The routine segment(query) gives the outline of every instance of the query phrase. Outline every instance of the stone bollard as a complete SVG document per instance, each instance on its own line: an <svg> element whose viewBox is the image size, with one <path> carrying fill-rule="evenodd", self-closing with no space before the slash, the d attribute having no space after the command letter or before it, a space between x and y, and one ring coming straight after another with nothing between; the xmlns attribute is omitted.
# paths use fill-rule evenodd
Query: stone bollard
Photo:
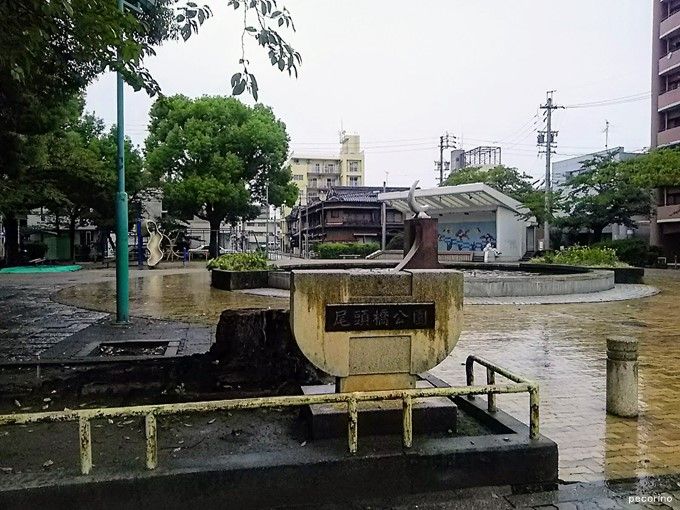
<svg viewBox="0 0 680 510"><path fill-rule="evenodd" d="M608 413L623 417L638 417L638 340L632 337L616 336L607 338L607 370L606 393L606 409Z"/></svg>

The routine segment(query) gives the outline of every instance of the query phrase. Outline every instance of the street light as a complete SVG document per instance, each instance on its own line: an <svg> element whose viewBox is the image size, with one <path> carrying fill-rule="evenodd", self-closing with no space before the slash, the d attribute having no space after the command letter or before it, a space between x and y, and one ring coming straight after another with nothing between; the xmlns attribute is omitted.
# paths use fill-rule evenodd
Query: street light
<svg viewBox="0 0 680 510"><path fill-rule="evenodd" d="M128 198L125 187L124 118L124 81L122 75L118 70L117 75L117 180L116 209L116 323L125 324L129 322L129 277L128 244ZM123 14L126 8L138 13L151 10L156 7L156 0L117 0L117 7ZM118 59L121 60L119 49Z"/></svg>

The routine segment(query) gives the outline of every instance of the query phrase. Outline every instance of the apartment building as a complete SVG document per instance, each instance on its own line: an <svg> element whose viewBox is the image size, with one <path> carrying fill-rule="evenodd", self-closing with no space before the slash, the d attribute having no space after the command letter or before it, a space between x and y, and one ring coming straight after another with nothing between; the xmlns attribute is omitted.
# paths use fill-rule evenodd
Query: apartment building
<svg viewBox="0 0 680 510"><path fill-rule="evenodd" d="M653 0L652 82L651 147L677 147L680 151L680 0ZM650 243L662 247L666 255L670 257L680 255L680 188L659 188L656 195L657 214L652 217L650 224Z"/></svg>
<svg viewBox="0 0 680 510"><path fill-rule="evenodd" d="M364 153L361 149L359 135L348 135L343 133L340 142L340 149L338 154L319 155L292 153L288 161L293 175L293 182L299 187L302 204L311 203L319 199L320 194L327 192L331 187L341 186L360 187L365 184L365 164Z"/></svg>

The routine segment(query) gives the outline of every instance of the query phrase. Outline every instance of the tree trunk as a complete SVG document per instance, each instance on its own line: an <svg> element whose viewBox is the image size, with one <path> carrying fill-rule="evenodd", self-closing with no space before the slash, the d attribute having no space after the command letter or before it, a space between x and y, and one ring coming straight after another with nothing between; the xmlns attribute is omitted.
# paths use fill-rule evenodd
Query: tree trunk
<svg viewBox="0 0 680 510"><path fill-rule="evenodd" d="M605 227L601 226L602 227L593 228L593 243L597 243L601 241L602 239L602 233Z"/></svg>
<svg viewBox="0 0 680 510"><path fill-rule="evenodd" d="M70 215L69 220L69 248L70 258L72 262L75 262L75 243L76 227L77 215Z"/></svg>
<svg viewBox="0 0 680 510"><path fill-rule="evenodd" d="M19 264L19 244L18 240L19 230L19 223L17 218L12 214L5 215L3 220L5 231L5 262L6 266L11 266Z"/></svg>
<svg viewBox="0 0 680 510"><path fill-rule="evenodd" d="M216 220L212 219L209 220L210 228L210 257L215 258L219 256L219 230L221 222L221 219Z"/></svg>

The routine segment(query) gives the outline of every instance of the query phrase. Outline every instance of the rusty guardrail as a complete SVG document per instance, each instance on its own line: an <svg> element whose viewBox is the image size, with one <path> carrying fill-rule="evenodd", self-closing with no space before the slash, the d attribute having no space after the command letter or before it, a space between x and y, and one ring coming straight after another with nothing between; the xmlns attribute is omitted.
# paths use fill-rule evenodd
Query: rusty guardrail
<svg viewBox="0 0 680 510"><path fill-rule="evenodd" d="M152 470L158 466L157 417L176 414L227 411L263 408L298 407L308 405L331 403L346 403L349 417L348 424L348 444L350 453L356 453L358 445L358 402L401 400L403 404L403 444L407 449L412 446L413 436L412 417L413 399L422 398L467 396L472 399L476 395L488 395L490 412L496 412L495 395L505 393L519 393L528 392L530 396L530 438L534 439L539 435L538 385L481 358L469 356L466 363L467 386L411 389L329 394L263 397L197 402L86 409L0 415L0 426L37 423L78 421L78 427L81 474L89 474L92 469L92 446L90 420L129 417L145 417L146 457L146 468ZM475 362L487 367L488 385L474 386L473 366ZM515 384L499 385L495 384L495 372L509 379Z"/></svg>
<svg viewBox="0 0 680 510"><path fill-rule="evenodd" d="M518 384L526 385L530 397L529 408L529 418L530 438L537 438L540 432L539 388L538 384L501 367L488 360L477 356L471 355L466 359L466 382L469 387L474 386L474 364L476 363L486 368L487 376L487 385L491 386L495 386L495 375L498 374ZM496 394L501 392L488 392L488 411L492 413L497 411L496 402ZM470 400L474 399L475 393L471 393L467 395Z"/></svg>

